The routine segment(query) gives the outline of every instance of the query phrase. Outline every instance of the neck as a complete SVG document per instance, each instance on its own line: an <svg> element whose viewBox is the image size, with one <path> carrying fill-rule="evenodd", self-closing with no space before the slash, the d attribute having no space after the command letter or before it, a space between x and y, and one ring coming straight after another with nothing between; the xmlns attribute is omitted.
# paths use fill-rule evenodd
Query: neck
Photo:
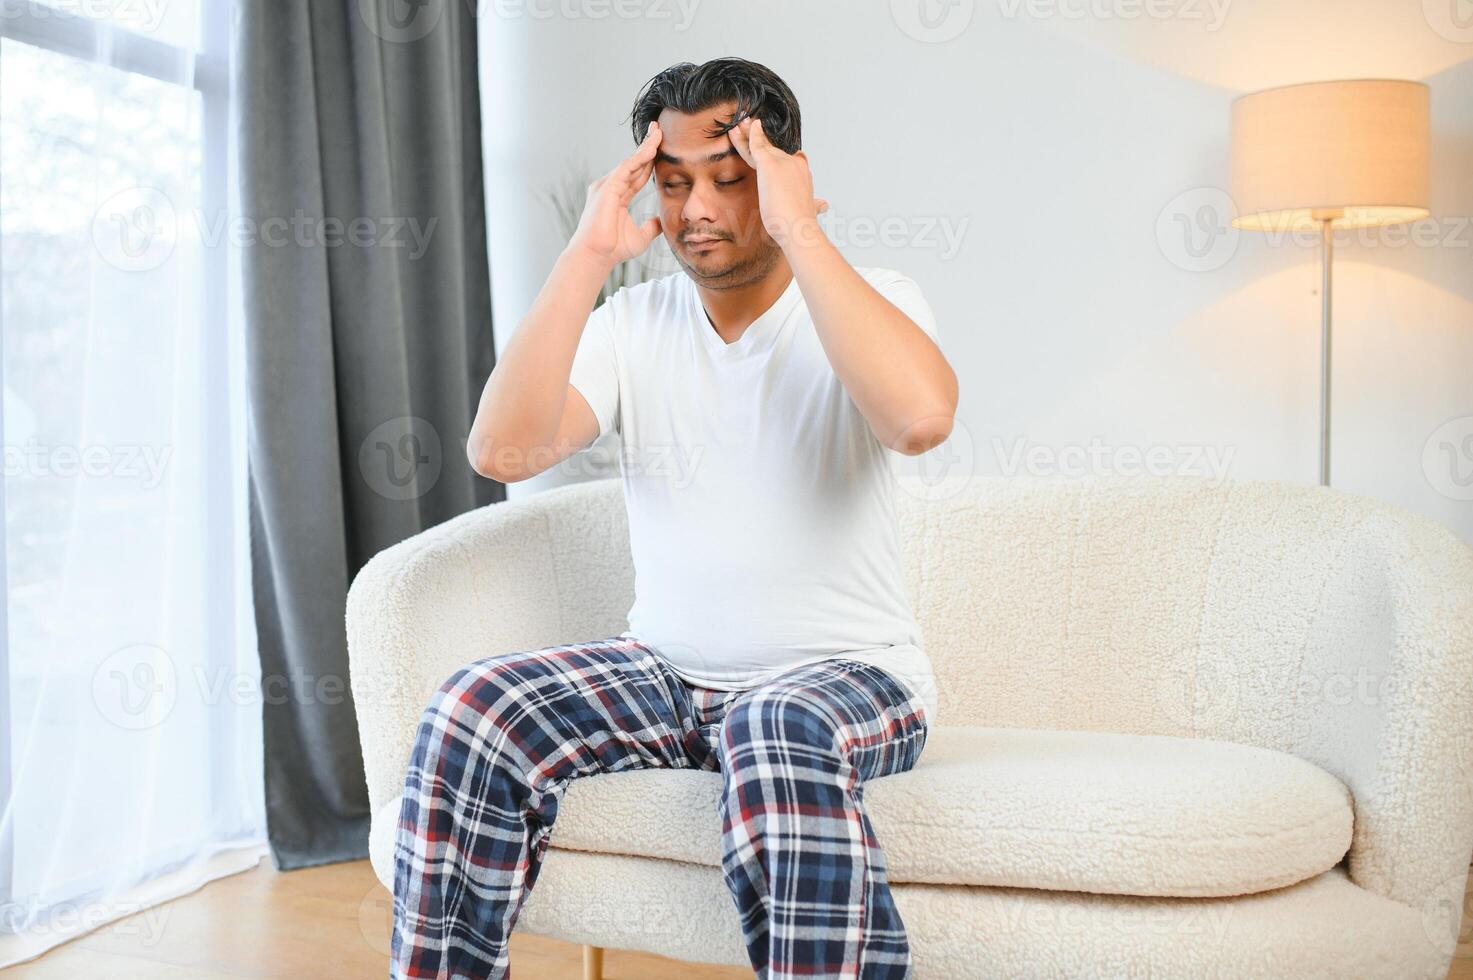
<svg viewBox="0 0 1473 980"><path fill-rule="evenodd" d="M712 327L725 343L733 343L739 339L751 323L773 306L792 281L793 274L785 256L780 255L777 264L763 277L743 285L724 289L711 289L696 283L697 291Z"/></svg>

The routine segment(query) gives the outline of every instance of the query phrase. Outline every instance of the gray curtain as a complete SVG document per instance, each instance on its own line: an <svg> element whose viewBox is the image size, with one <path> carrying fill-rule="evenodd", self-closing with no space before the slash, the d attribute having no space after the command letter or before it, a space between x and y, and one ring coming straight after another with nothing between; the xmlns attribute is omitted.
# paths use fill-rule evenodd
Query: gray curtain
<svg viewBox="0 0 1473 980"><path fill-rule="evenodd" d="M376 552L447 518L505 497L505 486L476 476L465 460L465 443L479 393L493 362L481 155L474 4L434 0L244 0L236 44L243 226L253 232L243 260L248 366L251 552L264 693L265 782L269 840L280 870L366 857L370 814L348 673L344 623L346 590L357 570Z"/></svg>

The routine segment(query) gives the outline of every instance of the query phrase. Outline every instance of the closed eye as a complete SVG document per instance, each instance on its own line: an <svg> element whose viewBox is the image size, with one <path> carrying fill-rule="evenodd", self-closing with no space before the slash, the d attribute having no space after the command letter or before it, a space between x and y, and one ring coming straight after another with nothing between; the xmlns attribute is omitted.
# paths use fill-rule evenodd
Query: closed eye
<svg viewBox="0 0 1473 980"><path fill-rule="evenodd" d="M667 190L672 190L681 188L687 186L687 182L680 180L664 181L662 187ZM713 182L720 187L731 186L740 183L745 179L743 176L728 180L718 180Z"/></svg>

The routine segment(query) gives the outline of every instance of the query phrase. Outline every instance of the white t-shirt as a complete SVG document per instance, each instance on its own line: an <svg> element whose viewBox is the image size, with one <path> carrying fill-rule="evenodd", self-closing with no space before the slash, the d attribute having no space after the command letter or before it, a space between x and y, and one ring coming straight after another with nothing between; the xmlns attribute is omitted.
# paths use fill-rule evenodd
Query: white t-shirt
<svg viewBox="0 0 1473 980"><path fill-rule="evenodd" d="M628 616L629 634L659 653L682 678L694 685L725 690L744 690L797 665L840 657L879 665L920 696L932 724L936 720L937 688L905 590L894 507L897 490L891 451L878 440L834 373L796 281L730 345L710 323L694 283L683 270L663 278L621 289L590 314L569 377L598 417L601 436L613 429L621 434L620 464L628 513L636 597ZM937 335L934 315L914 280L891 270L869 268L856 271L934 339Z"/></svg>

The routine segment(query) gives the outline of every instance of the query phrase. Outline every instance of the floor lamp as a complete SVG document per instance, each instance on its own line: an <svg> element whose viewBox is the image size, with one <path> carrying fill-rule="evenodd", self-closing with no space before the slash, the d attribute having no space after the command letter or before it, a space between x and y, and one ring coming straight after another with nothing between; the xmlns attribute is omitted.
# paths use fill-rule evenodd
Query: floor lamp
<svg viewBox="0 0 1473 980"><path fill-rule="evenodd" d="M1235 99L1231 110L1230 193L1239 214L1231 223L1239 229L1281 233L1318 231L1321 258L1320 486L1329 485L1331 360L1331 276L1334 230L1411 222L1429 215L1429 89L1421 83L1402 80L1363 79L1304 83L1265 90Z"/></svg>

